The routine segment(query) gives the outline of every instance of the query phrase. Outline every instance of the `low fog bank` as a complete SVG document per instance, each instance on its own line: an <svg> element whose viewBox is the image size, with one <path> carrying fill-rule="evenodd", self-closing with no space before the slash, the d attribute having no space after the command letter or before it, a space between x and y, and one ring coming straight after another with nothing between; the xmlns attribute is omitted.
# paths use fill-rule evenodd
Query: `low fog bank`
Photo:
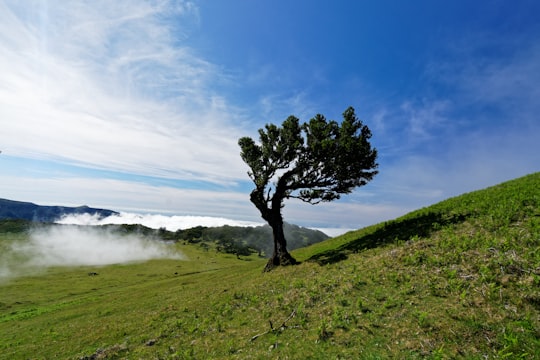
<svg viewBox="0 0 540 360"><path fill-rule="evenodd" d="M137 261L142 261L159 258L176 258L181 260L182 256L169 245L159 241L132 234L126 235L117 234L107 229L88 227L66 226L54 226L39 230L34 230L31 234L29 244L18 249L24 252L36 255L33 261L38 265L48 266L97 265L104 265Z"/></svg>
<svg viewBox="0 0 540 360"><path fill-rule="evenodd" d="M186 258L170 244L132 234L126 235L116 233L109 229L93 227L63 226L58 225L31 230L28 240L12 242L0 257L0 279L18 276L35 272L51 266L100 266L165 258L182 260Z"/></svg>
<svg viewBox="0 0 540 360"><path fill-rule="evenodd" d="M116 215L112 215L107 217L101 218L97 215L83 214L75 214L62 217L57 223L61 224L84 225L103 225L114 224L118 225L125 224L138 224L155 229L164 228L170 231L184 230L198 226L213 227L219 227L224 225L245 227L252 226L254 227L264 225L261 223L235 220L219 217L197 216L170 216L155 214L145 214L125 213L123 212Z"/></svg>

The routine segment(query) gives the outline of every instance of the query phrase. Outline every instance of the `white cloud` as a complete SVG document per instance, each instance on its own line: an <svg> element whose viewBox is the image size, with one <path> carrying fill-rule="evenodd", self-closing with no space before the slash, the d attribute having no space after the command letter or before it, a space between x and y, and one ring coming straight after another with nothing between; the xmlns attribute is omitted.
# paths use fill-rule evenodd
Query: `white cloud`
<svg viewBox="0 0 540 360"><path fill-rule="evenodd" d="M165 228L170 231L175 231L181 229L186 229L198 226L213 227L217 227L225 225L246 227L249 226L259 226L264 225L261 223L248 221L234 220L221 217L199 216L178 216L174 215L170 216L159 214L142 214L123 212L103 218L96 215L84 214L78 214L65 216L56 222L60 224L81 225L134 224L140 224L153 229Z"/></svg>
<svg viewBox="0 0 540 360"><path fill-rule="evenodd" d="M441 128L448 126L448 120L444 114L444 112L448 109L449 105L448 101L437 100L426 104L425 101L420 105L407 101L401 105L401 109L405 114L407 116L409 137L415 140L415 142L429 138L433 138L435 133L441 134L440 133Z"/></svg>
<svg viewBox="0 0 540 360"><path fill-rule="evenodd" d="M184 259L183 255L173 250L172 246L153 240L133 235L122 236L97 228L64 227L54 227L44 230L35 230L30 236L30 244L16 249L35 254L35 258L30 262L39 266L47 266L102 265L140 261L158 258L167 258Z"/></svg>
<svg viewBox="0 0 540 360"><path fill-rule="evenodd" d="M36 273L52 266L100 266L167 258L181 260L188 259L172 245L148 238L136 235L121 235L102 228L65 226L60 226L37 228L31 231L28 240L12 241L0 258L0 281L23 275Z"/></svg>
<svg viewBox="0 0 540 360"><path fill-rule="evenodd" d="M0 67L0 116L2 123L0 142L5 153L16 156L56 159L85 166L167 178L193 179L222 184L232 183L245 175L236 141L242 134L232 110L225 100L210 90L210 86L224 80L214 65L196 56L190 48L182 45L177 36L178 24L197 18L196 9L187 2L93 2L42 2L33 7L14 2L0 3Z"/></svg>

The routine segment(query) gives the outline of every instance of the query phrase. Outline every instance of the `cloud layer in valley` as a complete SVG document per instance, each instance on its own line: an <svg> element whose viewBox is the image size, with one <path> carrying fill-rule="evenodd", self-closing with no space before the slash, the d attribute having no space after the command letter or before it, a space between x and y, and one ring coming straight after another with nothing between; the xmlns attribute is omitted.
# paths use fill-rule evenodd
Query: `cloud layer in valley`
<svg viewBox="0 0 540 360"><path fill-rule="evenodd" d="M37 273L51 266L99 266L168 258L168 259L187 260L185 256L171 245L157 240L131 234L123 235L104 228L58 225L31 230L28 240L10 241L7 249L0 256L0 280L26 274Z"/></svg>
<svg viewBox="0 0 540 360"><path fill-rule="evenodd" d="M219 217L199 216L169 216L158 214L146 214L126 213L124 212L117 215L112 215L107 217L101 218L95 215L85 214L70 215L62 217L57 223L62 224L87 225L127 224L140 224L153 229L165 228L170 231L175 231L181 229L186 229L198 226L215 227L226 225L233 226L261 226L262 223L234 220Z"/></svg>

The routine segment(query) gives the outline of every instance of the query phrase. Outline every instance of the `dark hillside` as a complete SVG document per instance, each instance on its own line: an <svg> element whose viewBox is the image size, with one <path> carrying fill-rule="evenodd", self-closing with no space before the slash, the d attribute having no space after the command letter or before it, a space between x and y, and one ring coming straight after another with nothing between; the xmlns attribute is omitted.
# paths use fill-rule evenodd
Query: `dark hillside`
<svg viewBox="0 0 540 360"><path fill-rule="evenodd" d="M103 209L93 208L86 206L73 207L57 206L43 206L28 202L23 202L4 199L0 199L0 220L5 219L17 219L41 222L54 222L64 215L81 214L99 215L99 217L105 217L118 213L114 211Z"/></svg>

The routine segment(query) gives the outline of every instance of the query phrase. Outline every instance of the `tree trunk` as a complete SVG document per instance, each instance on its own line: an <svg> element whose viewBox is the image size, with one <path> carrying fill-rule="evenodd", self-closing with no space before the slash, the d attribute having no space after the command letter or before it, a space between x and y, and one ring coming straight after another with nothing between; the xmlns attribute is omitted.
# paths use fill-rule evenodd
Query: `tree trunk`
<svg viewBox="0 0 540 360"><path fill-rule="evenodd" d="M277 218L272 219L268 221L272 229L273 233L274 247L274 251L272 256L267 263L264 270L266 272L270 271L274 268L278 266L295 265L299 262L291 256L287 250L286 245L286 240L284 234L283 225L283 221L279 215Z"/></svg>
<svg viewBox="0 0 540 360"><path fill-rule="evenodd" d="M281 207L285 192L283 185L279 186L271 200L272 208L268 207L268 199L265 199L264 194L264 188L257 188L252 191L250 195L250 198L252 202L259 210L263 219L266 220L272 229L273 234L274 248L273 254L267 263L264 269L264 273L270 271L278 266L293 265L300 263L291 256L287 250L283 227L283 219L281 213Z"/></svg>

